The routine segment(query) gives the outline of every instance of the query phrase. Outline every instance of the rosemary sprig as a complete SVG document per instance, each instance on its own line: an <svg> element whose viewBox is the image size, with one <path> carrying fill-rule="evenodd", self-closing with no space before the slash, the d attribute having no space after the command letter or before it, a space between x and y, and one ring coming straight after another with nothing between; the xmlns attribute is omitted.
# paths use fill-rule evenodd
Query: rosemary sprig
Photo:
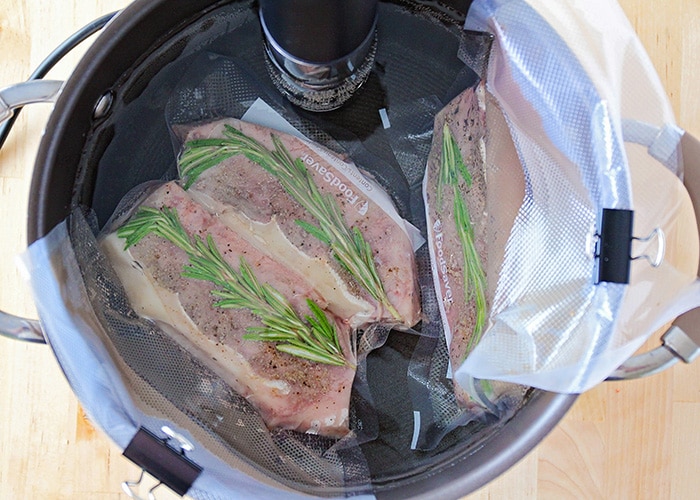
<svg viewBox="0 0 700 500"><path fill-rule="evenodd" d="M474 327L467 346L467 352L471 351L479 341L486 322L486 278L475 243L474 231L468 208L459 188L460 176L464 181L468 189L472 187L472 178L462 158L458 143L453 136L447 124L443 128L442 155L437 190L437 197L438 207L442 206L443 189L451 187L454 192L454 216L460 242L464 264L463 272L465 297L467 301L474 301L476 311Z"/></svg>
<svg viewBox="0 0 700 500"><path fill-rule="evenodd" d="M262 321L263 327L250 327L244 337L249 340L277 342L276 349L315 362L341 366L347 363L342 351L334 324L330 322L320 307L311 299L306 300L311 313L302 320L282 294L267 283L260 283L245 260L241 258L238 272L224 259L210 234L204 239L196 235L191 237L184 229L175 210L167 207L161 209L141 207L133 217L117 231L117 235L125 240L125 250L134 245L150 233L169 241L184 251L188 257L190 263L184 266L182 275L187 278L208 281L216 286L212 293L217 299L213 306L224 308L247 308Z"/></svg>
<svg viewBox="0 0 700 500"><path fill-rule="evenodd" d="M441 165L437 189L437 200L438 206L442 206L442 198L444 186L450 186L454 188L458 187L460 174L463 177L468 187L471 187L472 181L471 176L462 158L458 143L452 134L447 124L443 125L443 133Z"/></svg>
<svg viewBox="0 0 700 500"><path fill-rule="evenodd" d="M224 138L192 140L186 143L179 162L180 175L185 181L184 188L188 189L204 171L235 155L242 154L276 177L287 193L311 215L318 225L299 220L295 222L311 235L330 247L334 257L353 278L398 321L402 318L389 300L377 271L372 250L358 228L348 229L339 206L333 195L321 193L312 176L300 158L293 158L277 136L272 135L274 149L270 150L257 140L226 124L223 132Z"/></svg>

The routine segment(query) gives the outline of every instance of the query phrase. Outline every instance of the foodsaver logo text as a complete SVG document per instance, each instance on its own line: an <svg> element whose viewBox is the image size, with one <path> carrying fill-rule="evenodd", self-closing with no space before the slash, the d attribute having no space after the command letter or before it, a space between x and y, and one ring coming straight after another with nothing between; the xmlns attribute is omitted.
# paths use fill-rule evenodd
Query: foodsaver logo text
<svg viewBox="0 0 700 500"><path fill-rule="evenodd" d="M449 278L446 258L445 257L444 243L443 228L441 220L437 219L433 224L434 244L437 270L442 284L443 295L442 299L444 304L447 305L452 304L453 300L453 294Z"/></svg>
<svg viewBox="0 0 700 500"><path fill-rule="evenodd" d="M359 195L353 190L351 186L336 175L333 169L327 167L308 154L304 154L300 158L307 166L315 170L329 186L337 190L344 195L347 203L356 208L361 215L366 215L369 205L367 200L361 199Z"/></svg>

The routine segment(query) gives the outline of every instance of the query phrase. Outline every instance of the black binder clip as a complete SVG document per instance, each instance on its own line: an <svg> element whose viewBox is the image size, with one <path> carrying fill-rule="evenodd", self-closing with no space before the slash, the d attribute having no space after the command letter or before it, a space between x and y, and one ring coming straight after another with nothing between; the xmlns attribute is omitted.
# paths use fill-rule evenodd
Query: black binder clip
<svg viewBox="0 0 700 500"><path fill-rule="evenodd" d="M633 211L620 209L603 209L600 232L596 234L597 240L595 255L598 260L598 283L603 282L629 284L631 261L644 258L649 262L652 267L658 267L663 261L665 250L665 237L663 231L659 228L654 229L646 238L632 237ZM657 250L654 256L645 253L637 256L632 256L632 241L650 242L654 238L657 243Z"/></svg>
<svg viewBox="0 0 700 500"><path fill-rule="evenodd" d="M177 494L181 496L185 495L203 469L186 457L185 453L194 449L193 445L183 436L177 433L167 426L163 426L161 430L166 437L161 438L144 428L139 429L122 454L143 469L137 481L126 481L122 483L123 490L130 498L139 499L134 489L140 486L146 472L160 482L148 491L148 500L155 500L155 490L162 485L166 485ZM178 448L171 446L169 442L177 442Z"/></svg>

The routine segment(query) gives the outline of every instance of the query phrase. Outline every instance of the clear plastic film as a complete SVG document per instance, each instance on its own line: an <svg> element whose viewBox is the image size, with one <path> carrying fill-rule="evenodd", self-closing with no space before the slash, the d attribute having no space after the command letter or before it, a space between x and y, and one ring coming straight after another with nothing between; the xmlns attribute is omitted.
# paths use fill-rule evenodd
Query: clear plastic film
<svg viewBox="0 0 700 500"><path fill-rule="evenodd" d="M695 287L698 237L691 203L680 179L683 170L677 150L682 132L675 125L670 105L653 67L619 6L610 2L493 0L473 3L465 27L491 32L494 37L485 86L503 112L525 179L524 197L506 244L485 335L454 376L464 383L472 377L509 381L558 392L582 392L598 383L634 353L653 331L679 314L700 304ZM603 209L634 210L632 256L629 284L598 281L597 247ZM690 257L676 257L675 249L688 245ZM664 254L658 267L649 264L660 257ZM660 243L658 235L672 235Z"/></svg>

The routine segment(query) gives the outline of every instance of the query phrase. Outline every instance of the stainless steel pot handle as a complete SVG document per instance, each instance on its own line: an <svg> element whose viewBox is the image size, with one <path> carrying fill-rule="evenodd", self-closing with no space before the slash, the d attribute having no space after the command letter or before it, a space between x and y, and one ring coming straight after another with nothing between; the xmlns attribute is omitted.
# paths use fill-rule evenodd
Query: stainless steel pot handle
<svg viewBox="0 0 700 500"><path fill-rule="evenodd" d="M700 353L700 308L696 308L678 317L661 338L663 344L649 352L633 356L624 363L608 377L608 380L625 380L639 378L655 374L668 368L680 361L691 363ZM684 162L684 184L689 194L694 207L699 233L700 231L700 142L690 134L684 132L680 139L680 149ZM645 129L641 131L642 135L648 134L649 140L645 141L650 153L663 163L663 158L658 157L664 149L664 155L674 154L667 148L655 147L658 138L663 137L664 131L642 124L635 124ZM698 268L700 272L700 263Z"/></svg>
<svg viewBox="0 0 700 500"><path fill-rule="evenodd" d="M45 339L43 335L42 329L39 321L37 320L23 318L0 311L0 335L17 340L21 340L29 342L41 343L45 343Z"/></svg>
<svg viewBox="0 0 700 500"><path fill-rule="evenodd" d="M97 19L86 25L72 35L62 43L44 59L30 77L28 81L7 87L0 91L0 147L3 144L12 124L15 111L28 104L37 103L51 103L55 102L63 86L63 81L43 80L48 71L69 52L78 45L100 30L119 13L112 12ZM22 318L0 311L0 335L25 341L46 343L40 324L37 320Z"/></svg>
<svg viewBox="0 0 700 500"><path fill-rule="evenodd" d="M59 94L63 85L63 81L45 80L32 80L0 89L0 123L9 120L14 114L15 110L28 104L39 103L54 103ZM23 318L0 311L0 335L14 339L32 342L45 343L45 339L42 332L41 326L38 320Z"/></svg>
<svg viewBox="0 0 700 500"><path fill-rule="evenodd" d="M681 360L687 363L692 362L700 353L700 347L680 326L674 325L661 336L662 345L648 352L633 356L611 374L607 379L608 381L636 379L656 374L672 366Z"/></svg>
<svg viewBox="0 0 700 500"><path fill-rule="evenodd" d="M12 117L15 110L20 108L28 104L39 103L51 103L55 102L63 85L63 81L45 80L31 80L26 82L13 85L0 90L0 122L6 121Z"/></svg>

